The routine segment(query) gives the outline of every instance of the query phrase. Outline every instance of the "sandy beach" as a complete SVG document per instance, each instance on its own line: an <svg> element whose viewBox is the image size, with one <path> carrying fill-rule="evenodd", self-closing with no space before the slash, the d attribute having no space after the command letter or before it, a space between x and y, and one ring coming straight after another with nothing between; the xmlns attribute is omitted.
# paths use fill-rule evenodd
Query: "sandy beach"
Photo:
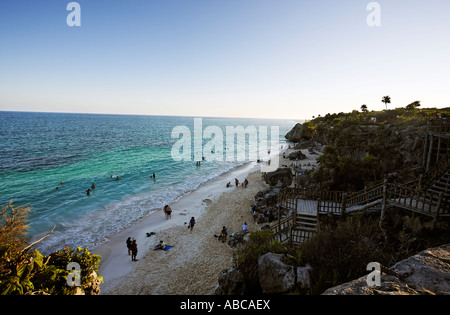
<svg viewBox="0 0 450 315"><path fill-rule="evenodd" d="M170 205L173 211L171 219L166 220L162 210L152 214L138 223L112 237L109 241L92 251L102 256L99 273L104 279L101 289L101 294L127 295L207 295L214 294L220 272L231 267L235 251L225 243L219 242L213 235L218 235L223 226L227 227L230 234L240 231L244 222L248 224L249 232L261 229L253 220L250 209L256 194L268 187L261 175L259 164L250 163L205 184ZM137 262L132 262L127 250L125 242L128 237L136 238L138 246ZM161 240L174 247L167 251L153 250L153 247ZM233 178L238 178L241 183L246 177L249 182L248 188L235 187ZM307 150L303 150L309 159L301 161L301 164L314 163L317 156L308 154ZM192 232L188 231L187 224L192 216L196 218L196 224ZM283 159L280 153L280 165L290 165L291 161ZM232 187L226 189L226 182L232 182ZM146 233L155 232L153 236L147 237ZM292 150L284 150L288 153Z"/></svg>

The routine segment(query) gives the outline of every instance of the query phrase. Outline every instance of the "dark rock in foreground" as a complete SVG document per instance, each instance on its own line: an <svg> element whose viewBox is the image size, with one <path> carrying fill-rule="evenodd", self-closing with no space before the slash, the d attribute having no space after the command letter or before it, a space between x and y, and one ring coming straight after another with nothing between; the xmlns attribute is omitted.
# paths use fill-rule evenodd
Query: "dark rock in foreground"
<svg viewBox="0 0 450 315"><path fill-rule="evenodd" d="M326 295L450 295L450 244L430 249L425 250L416 255L395 264L391 269L398 276L392 275L382 274L381 279L380 286L368 286L366 276L344 284L326 290L323 294Z"/></svg>

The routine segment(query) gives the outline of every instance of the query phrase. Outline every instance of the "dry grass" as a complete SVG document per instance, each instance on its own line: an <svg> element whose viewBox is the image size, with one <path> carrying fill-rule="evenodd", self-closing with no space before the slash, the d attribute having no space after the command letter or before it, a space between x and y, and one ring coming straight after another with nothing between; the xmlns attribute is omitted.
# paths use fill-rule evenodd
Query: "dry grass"
<svg viewBox="0 0 450 315"><path fill-rule="evenodd" d="M27 242L26 238L28 234L26 233L29 228L28 221L28 215L31 210L29 206L14 206L11 200L7 205L1 208L0 213L0 244L13 244L19 248L26 246Z"/></svg>

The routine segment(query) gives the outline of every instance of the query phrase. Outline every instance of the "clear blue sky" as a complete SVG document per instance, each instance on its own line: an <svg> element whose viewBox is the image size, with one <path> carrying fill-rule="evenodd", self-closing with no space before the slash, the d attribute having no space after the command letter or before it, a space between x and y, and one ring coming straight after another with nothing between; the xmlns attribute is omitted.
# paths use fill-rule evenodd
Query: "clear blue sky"
<svg viewBox="0 0 450 315"><path fill-rule="evenodd" d="M389 95L392 100L391 108L405 106L418 99L424 107L450 107L450 0L391 0L377 1L381 6L381 27L369 27L366 22L368 14L366 0L180 0L81 0L81 27L69 27L66 23L68 0L0 0L0 110L14 110L164 115L284 118L301 119L330 112L351 111L366 103L370 109L383 110L382 96Z"/></svg>

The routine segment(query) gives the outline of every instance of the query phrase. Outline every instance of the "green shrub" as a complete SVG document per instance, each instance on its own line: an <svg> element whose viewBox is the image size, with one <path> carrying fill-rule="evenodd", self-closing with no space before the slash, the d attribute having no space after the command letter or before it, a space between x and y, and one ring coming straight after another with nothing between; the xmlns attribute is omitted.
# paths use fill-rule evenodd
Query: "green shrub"
<svg viewBox="0 0 450 315"><path fill-rule="evenodd" d="M32 244L28 245L25 240L25 232L28 227L27 222L27 216L30 210L28 207L14 207L11 202L0 210L0 294L5 295L19 295L38 291L53 295L69 295L75 293L75 288L67 285L67 277L72 270L67 270L68 264L72 262L78 263L80 267L80 272L81 288L83 288L92 281L92 274L98 270L99 266L100 256L89 253L87 249L78 248L72 249L67 247L64 249L53 253L48 256L43 256L38 250L32 250ZM102 281L101 275L97 277Z"/></svg>
<svg viewBox="0 0 450 315"><path fill-rule="evenodd" d="M68 248L52 253L48 256L44 256L37 250L30 252L19 251L15 250L13 245L9 244L0 246L0 294L5 295L20 295L37 291L44 292L51 295L70 295L75 292L74 287L70 287L67 283L67 277L71 271L67 270L67 266L71 261L80 264L81 288L83 288L93 280L92 273L98 270L98 264L100 260L100 256L90 254L87 249L78 248L75 250ZM101 276L97 277L102 280Z"/></svg>

